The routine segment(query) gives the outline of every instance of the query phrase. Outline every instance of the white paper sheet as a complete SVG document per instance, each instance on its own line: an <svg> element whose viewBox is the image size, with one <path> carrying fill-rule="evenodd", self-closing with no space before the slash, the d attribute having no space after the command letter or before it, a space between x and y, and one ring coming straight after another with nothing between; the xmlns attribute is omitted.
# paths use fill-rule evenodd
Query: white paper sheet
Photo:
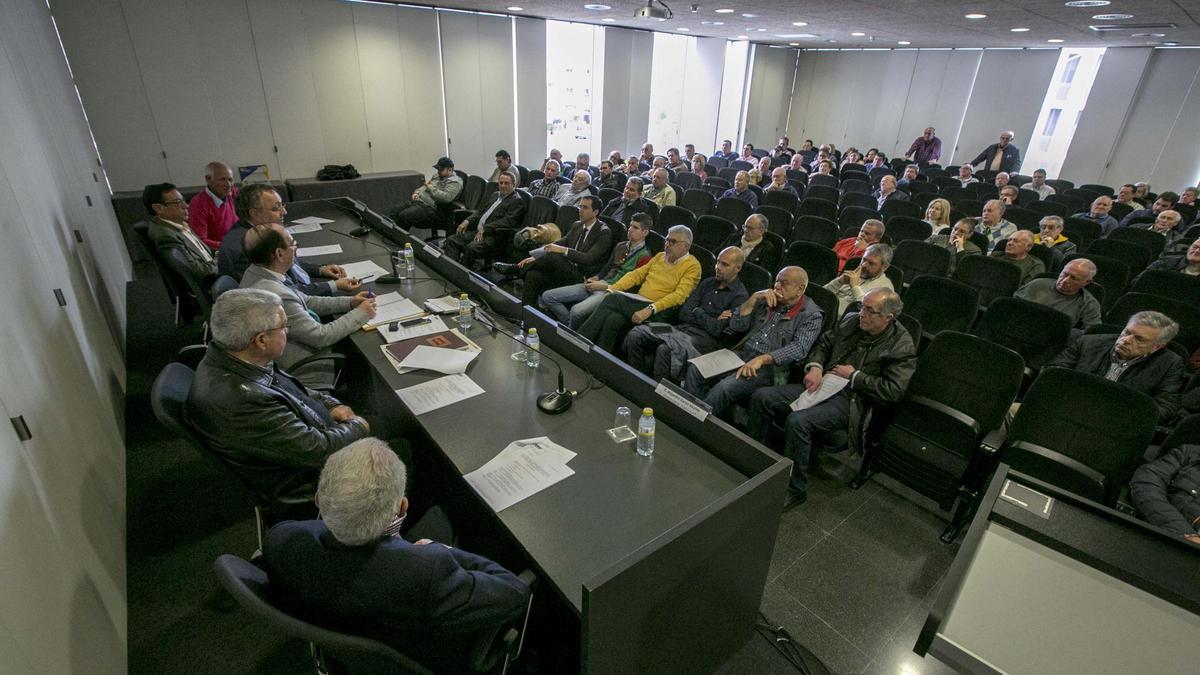
<svg viewBox="0 0 1200 675"><path fill-rule="evenodd" d="M710 378L740 368L745 362L734 352L728 349L722 349L689 359L689 363L693 364L704 378Z"/></svg>
<svg viewBox="0 0 1200 675"><path fill-rule="evenodd" d="M420 415L486 392L465 374L457 374L446 376L398 390L395 392L415 415Z"/></svg>
<svg viewBox="0 0 1200 675"><path fill-rule="evenodd" d="M384 338L386 342L390 343L448 330L449 328L439 316L433 315L426 318L428 323L405 327L400 325L396 331L391 331L389 326L380 327L378 331Z"/></svg>
<svg viewBox="0 0 1200 675"><path fill-rule="evenodd" d="M408 354L400 364L402 368L424 369L449 374L464 373L472 360L477 356L478 352L467 350L463 351L422 345L418 345L413 351Z"/></svg>
<svg viewBox="0 0 1200 675"><path fill-rule="evenodd" d="M293 235L321 231L322 229L321 225L316 223L304 223L286 227L287 231Z"/></svg>
<svg viewBox="0 0 1200 675"><path fill-rule="evenodd" d="M632 299L649 303L652 302L650 299L638 294L622 291L613 291L621 295L623 295Z"/></svg>
<svg viewBox="0 0 1200 675"><path fill-rule="evenodd" d="M448 295L443 297L427 300L423 303L429 311L440 314L458 313L458 298ZM469 301L474 308L476 305L473 301Z"/></svg>
<svg viewBox="0 0 1200 675"><path fill-rule="evenodd" d="M495 458L476 471L467 474L463 477L493 509L498 512L574 474L573 470L566 466L563 452L575 454L545 440L529 439L536 442L525 441L512 443Z"/></svg>
<svg viewBox="0 0 1200 675"><path fill-rule="evenodd" d="M813 392L804 391L799 398L792 402L790 406L794 412L812 407L832 397L845 388L850 380L830 373L825 373L818 388Z"/></svg>
<svg viewBox="0 0 1200 675"><path fill-rule="evenodd" d="M347 277L362 280L370 281L377 277L389 274L388 270L369 260L348 263L342 263L341 265Z"/></svg>
<svg viewBox="0 0 1200 675"><path fill-rule="evenodd" d="M296 252L299 257L311 257L343 253L340 244L329 245L310 247L304 247L298 248Z"/></svg>
<svg viewBox="0 0 1200 675"><path fill-rule="evenodd" d="M332 220L314 216L310 216L302 218L296 219L291 222L302 225L318 225L336 222Z"/></svg>
<svg viewBox="0 0 1200 675"><path fill-rule="evenodd" d="M376 316L369 320L365 327L381 327L394 321L410 319L425 314L423 310L410 300L402 296L397 291L376 296Z"/></svg>

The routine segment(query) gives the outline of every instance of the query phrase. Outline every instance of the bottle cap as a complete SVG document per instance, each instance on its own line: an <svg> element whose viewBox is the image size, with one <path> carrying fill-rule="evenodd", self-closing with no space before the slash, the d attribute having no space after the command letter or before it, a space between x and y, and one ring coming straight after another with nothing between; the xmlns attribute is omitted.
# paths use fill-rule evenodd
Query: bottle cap
<svg viewBox="0 0 1200 675"><path fill-rule="evenodd" d="M531 327L527 332L531 335L537 335L538 333L537 328L535 327Z"/></svg>
<svg viewBox="0 0 1200 675"><path fill-rule="evenodd" d="M468 297L467 293L461 293L459 297L461 301L462 300L466 300L469 298Z"/></svg>
<svg viewBox="0 0 1200 675"><path fill-rule="evenodd" d="M405 243L405 249L410 249L412 248L412 244L410 243Z"/></svg>
<svg viewBox="0 0 1200 675"><path fill-rule="evenodd" d="M645 416L652 416L653 414L653 409L649 407L645 407L642 412L644 417Z"/></svg>

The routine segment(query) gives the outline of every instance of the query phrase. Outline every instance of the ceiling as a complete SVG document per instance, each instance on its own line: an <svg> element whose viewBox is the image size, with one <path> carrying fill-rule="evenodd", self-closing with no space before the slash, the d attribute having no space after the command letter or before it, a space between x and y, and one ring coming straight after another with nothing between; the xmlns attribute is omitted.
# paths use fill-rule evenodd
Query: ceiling
<svg viewBox="0 0 1200 675"><path fill-rule="evenodd" d="M700 0L696 2L666 0L675 16L669 21L634 17L635 10L646 5L646 0L602 0L607 10L585 9L586 0L434 0L436 6L677 33L687 35L750 40L757 43L806 48L1025 47L1102 47L1164 45L1200 46L1200 0L1114 0L1102 7L1068 7L1063 0L891 0L884 2L861 0ZM1093 24L1171 24L1176 28L1130 28L1101 33L1088 28ZM1132 19L1096 20L1092 16L1104 14L1132 14ZM974 20L963 17L970 12L988 15L983 19ZM1012 32L1011 28L1030 28L1025 32ZM716 13L717 9L733 9L730 13ZM783 37L802 33L810 37Z"/></svg>

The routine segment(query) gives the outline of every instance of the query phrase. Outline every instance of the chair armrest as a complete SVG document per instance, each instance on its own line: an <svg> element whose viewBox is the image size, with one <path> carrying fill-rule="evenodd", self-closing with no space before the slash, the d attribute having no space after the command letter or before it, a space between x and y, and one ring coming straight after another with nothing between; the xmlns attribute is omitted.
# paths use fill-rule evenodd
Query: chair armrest
<svg viewBox="0 0 1200 675"><path fill-rule="evenodd" d="M185 346L177 353L176 360L195 370L201 360L207 351L207 344L194 344Z"/></svg>
<svg viewBox="0 0 1200 675"><path fill-rule="evenodd" d="M980 449L984 454L993 456L996 455L1007 439L1007 427L1002 427L988 432L981 442Z"/></svg>
<svg viewBox="0 0 1200 675"><path fill-rule="evenodd" d="M912 396L909 400L924 407L932 409L968 427L975 433L976 437L982 433L979 422L973 418L960 411L928 398L920 396Z"/></svg>
<svg viewBox="0 0 1200 675"><path fill-rule="evenodd" d="M332 385L329 389L336 388L344 362L346 358L344 354L333 352L325 352L327 353L316 354L305 358L293 364L286 370L291 374L301 371L306 367L318 362L327 361L333 361L334 374ZM326 386L314 387L309 387L324 390Z"/></svg>

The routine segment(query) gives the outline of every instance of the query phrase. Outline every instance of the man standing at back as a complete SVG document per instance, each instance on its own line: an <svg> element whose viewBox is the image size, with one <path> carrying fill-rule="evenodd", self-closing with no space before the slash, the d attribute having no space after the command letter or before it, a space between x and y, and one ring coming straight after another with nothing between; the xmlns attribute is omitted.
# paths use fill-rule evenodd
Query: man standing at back
<svg viewBox="0 0 1200 675"><path fill-rule="evenodd" d="M935 136L935 129L931 127L926 127L923 132L911 145L904 155L904 159L913 161L919 165L926 165L938 162L940 158L941 148L941 139Z"/></svg>
<svg viewBox="0 0 1200 675"><path fill-rule="evenodd" d="M210 249L217 250L224 236L238 219L234 205L238 192L235 187L231 168L222 162L214 161L207 165L205 171L206 189L194 195L189 204L189 227Z"/></svg>
<svg viewBox="0 0 1200 675"><path fill-rule="evenodd" d="M972 166L983 164L983 169L998 172L1017 173L1021 167L1020 149L1011 143L1015 134L1011 131L1001 132L998 142L988 146L977 156L968 163Z"/></svg>

